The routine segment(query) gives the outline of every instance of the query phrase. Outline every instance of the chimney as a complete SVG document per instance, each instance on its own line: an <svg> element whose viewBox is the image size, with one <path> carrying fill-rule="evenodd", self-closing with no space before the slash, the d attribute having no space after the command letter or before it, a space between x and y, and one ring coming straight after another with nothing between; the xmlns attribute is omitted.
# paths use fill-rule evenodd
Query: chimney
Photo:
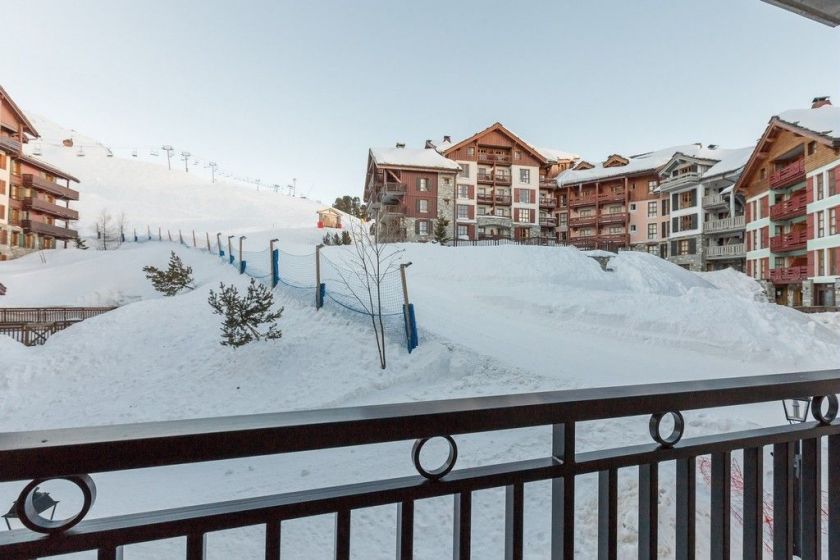
<svg viewBox="0 0 840 560"><path fill-rule="evenodd" d="M435 147L431 139L427 139L425 142L425 149L434 149Z"/></svg>
<svg viewBox="0 0 840 560"><path fill-rule="evenodd" d="M708 149L712 150L716 150L719 146L715 144L710 144L708 147Z"/></svg>
<svg viewBox="0 0 840 560"><path fill-rule="evenodd" d="M396 148L403 149L405 148L405 143L397 142L396 144Z"/></svg>
<svg viewBox="0 0 840 560"><path fill-rule="evenodd" d="M816 97L813 99L811 108L816 109L828 105L832 105L828 96L823 96L819 97Z"/></svg>
<svg viewBox="0 0 840 560"><path fill-rule="evenodd" d="M446 134L443 138L443 142L446 143L451 143L451 136L447 135Z"/></svg>

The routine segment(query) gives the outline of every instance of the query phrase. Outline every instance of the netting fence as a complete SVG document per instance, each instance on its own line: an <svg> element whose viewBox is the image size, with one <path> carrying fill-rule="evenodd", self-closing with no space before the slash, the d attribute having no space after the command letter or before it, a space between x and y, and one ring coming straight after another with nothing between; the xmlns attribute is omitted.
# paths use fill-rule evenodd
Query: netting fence
<svg viewBox="0 0 840 560"><path fill-rule="evenodd" d="M358 259L329 258L317 248L309 254L296 254L282 250L273 243L267 248L257 251L244 250L243 237L214 234L148 228L125 236L125 242L133 241L137 243L171 241L188 248L217 256L240 272L276 290L282 290L287 294L307 303L311 302L319 309L324 307L362 319L368 324L373 320L381 323L387 339L402 342L410 352L419 345L414 306L408 302L405 269L394 262L378 273L364 269Z"/></svg>

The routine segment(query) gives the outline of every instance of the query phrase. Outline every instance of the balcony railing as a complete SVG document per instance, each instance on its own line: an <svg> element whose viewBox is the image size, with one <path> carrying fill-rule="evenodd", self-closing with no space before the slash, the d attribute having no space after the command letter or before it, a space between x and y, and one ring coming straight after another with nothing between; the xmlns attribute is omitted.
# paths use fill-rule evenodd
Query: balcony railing
<svg viewBox="0 0 840 560"><path fill-rule="evenodd" d="M602 234L604 233L598 235L598 239L603 242L608 242L628 244L629 238L626 233L618 234Z"/></svg>
<svg viewBox="0 0 840 560"><path fill-rule="evenodd" d="M660 180L660 190L667 190L672 189L690 184L699 182L701 175L699 172L687 172L677 176L665 178Z"/></svg>
<svg viewBox="0 0 840 560"><path fill-rule="evenodd" d="M802 229L792 232L775 236L770 238L770 249L772 253L777 253L793 251L805 249L807 245L807 230Z"/></svg>
<svg viewBox="0 0 840 560"><path fill-rule="evenodd" d="M489 161L506 163L511 161L510 155L500 154L489 154L479 153L478 156L479 161Z"/></svg>
<svg viewBox="0 0 840 560"><path fill-rule="evenodd" d="M73 189L67 188L47 179L31 174L23 174L21 177L23 186L46 192L53 195L58 198L72 200L79 200L79 193Z"/></svg>
<svg viewBox="0 0 840 560"><path fill-rule="evenodd" d="M539 557L573 559L580 515L590 519L594 512L575 506L578 477L598 473L597 537L584 544L586 550L600 550L603 558L619 557L619 479L633 471L638 478L638 501L632 500L639 522L635 537L639 558L654 558L659 540L660 514L672 517L661 525L672 527L677 558L692 558L697 543L707 558L730 558L733 539L745 558L761 558L764 548L766 472L772 471L774 558L793 558L795 536L799 536L801 558L821 558L823 491L830 497L827 525L829 558L836 558L840 528L835 503L840 490L840 424L834 421L840 370L826 370L786 374L470 398L229 417L9 433L0 438L0 483L31 481L19 497L17 511L32 527L0 532L0 558L25 559L91 551L100 559L122 558L125 545L185 537L187 559L205 558L213 544L211 533L261 524L265 559L279 560L281 536L287 521L321 515L334 515L334 559L347 560L354 542L352 517L373 506L396 505L396 558L406 560L425 534L417 532L414 513L418 500L451 498L453 557L470 559L473 540L493 541L490 526L472 532L472 493L483 490L504 488L504 497L497 506L504 516L502 533L506 558L521 559L530 528L524 515L527 484L549 480L550 549ZM330 457L328 449L400 442L407 461L412 457L417 475L355 483L85 520L97 496L93 474L119 472L128 477L143 477L142 469L309 451ZM783 424L722 433L693 433L694 425L684 423L682 412L776 402L805 396L816 396L812 408L816 419L794 426ZM487 465L470 458L470 466L455 469L461 435L475 433L550 427L544 455L518 461L503 457ZM62 477L83 490L82 512L70 522L49 523L33 511L33 487ZM620 424L630 441L651 436L650 443L609 442L613 447L578 450L575 433L579 422ZM733 460L741 460L743 503L738 515L745 538L731 538ZM442 437L451 451L442 469L430 470L422 464L420 453L428 438ZM710 503L698 513L697 473L701 456L710 462ZM708 516L711 538L694 539L698 519ZM659 477L659 466L675 462L673 480ZM660 433L660 423L668 416L676 423L672 434ZM676 505L672 510L658 507L663 489ZM628 421L632 416L649 416L650 423ZM384 446L382 453L400 452L401 446Z"/></svg>
<svg viewBox="0 0 840 560"><path fill-rule="evenodd" d="M806 215L807 200L805 191L797 191L790 199L779 202L770 206L770 219L778 221L785 220Z"/></svg>
<svg viewBox="0 0 840 560"><path fill-rule="evenodd" d="M76 210L52 203L41 199L29 197L23 200L23 208L50 215L65 220L78 220L79 215Z"/></svg>
<svg viewBox="0 0 840 560"><path fill-rule="evenodd" d="M598 195L598 202L600 203L619 202L623 202L625 198L625 193L622 189L621 191L613 191L603 192Z"/></svg>
<svg viewBox="0 0 840 560"><path fill-rule="evenodd" d="M706 257L711 258L737 258L745 256L745 245L742 243L719 246L714 245L708 246L706 250Z"/></svg>
<svg viewBox="0 0 840 560"><path fill-rule="evenodd" d="M718 193L704 196L702 200L702 204L704 208L710 208L724 206L728 204L727 200L720 194Z"/></svg>
<svg viewBox="0 0 840 560"><path fill-rule="evenodd" d="M704 223L703 227L704 233L720 233L745 229L745 217L741 215L732 217L709 221Z"/></svg>
<svg viewBox="0 0 840 560"><path fill-rule="evenodd" d="M34 220L21 220L21 225L26 233L35 233L61 239L74 239L78 237L78 232L72 229L58 226Z"/></svg>
<svg viewBox="0 0 840 560"><path fill-rule="evenodd" d="M608 224L623 223L627 221L630 215L626 212L613 212L611 213L603 213L599 215L599 223L604 224Z"/></svg>
<svg viewBox="0 0 840 560"><path fill-rule="evenodd" d="M507 173L490 173L480 172L476 175L479 182L491 183L494 182L497 184L510 185L512 181L512 176Z"/></svg>
<svg viewBox="0 0 840 560"><path fill-rule="evenodd" d="M771 174L769 178L769 186L773 189L780 189L805 180L805 174L804 159L799 159Z"/></svg>
<svg viewBox="0 0 840 560"><path fill-rule="evenodd" d="M20 153L22 147L22 143L15 139L8 136L0 135L0 149L11 152Z"/></svg>
<svg viewBox="0 0 840 560"><path fill-rule="evenodd" d="M598 202L598 197L594 193L586 195L578 196L573 196L570 198L569 205L573 208L585 206L595 206Z"/></svg>
<svg viewBox="0 0 840 560"><path fill-rule="evenodd" d="M793 266L795 267L778 268L769 270L769 280L775 284L782 284L797 283L807 279L808 272L806 266Z"/></svg>
<svg viewBox="0 0 840 560"><path fill-rule="evenodd" d="M579 227L593 225L597 222L597 216L592 215L590 216L584 216L570 217L568 221L570 227Z"/></svg>
<svg viewBox="0 0 840 560"><path fill-rule="evenodd" d="M552 217L540 217L539 224L540 222L540 226L545 227L556 227L557 223L556 219Z"/></svg>
<svg viewBox="0 0 840 560"><path fill-rule="evenodd" d="M544 197L539 197L539 207L544 208L552 209L556 207L557 203L556 199L552 198Z"/></svg>

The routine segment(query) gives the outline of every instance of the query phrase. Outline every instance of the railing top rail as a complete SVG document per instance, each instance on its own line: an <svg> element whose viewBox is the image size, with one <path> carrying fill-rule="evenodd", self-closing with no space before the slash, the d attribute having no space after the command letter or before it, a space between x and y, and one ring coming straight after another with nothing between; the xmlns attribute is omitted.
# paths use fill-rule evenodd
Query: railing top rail
<svg viewBox="0 0 840 560"><path fill-rule="evenodd" d="M397 441L445 434L449 435L620 417L676 410L688 410L765 402L797 397L840 393L840 369L784 374L535 393L304 411L12 433L0 433L0 482L59 475L69 472L101 472Z"/></svg>

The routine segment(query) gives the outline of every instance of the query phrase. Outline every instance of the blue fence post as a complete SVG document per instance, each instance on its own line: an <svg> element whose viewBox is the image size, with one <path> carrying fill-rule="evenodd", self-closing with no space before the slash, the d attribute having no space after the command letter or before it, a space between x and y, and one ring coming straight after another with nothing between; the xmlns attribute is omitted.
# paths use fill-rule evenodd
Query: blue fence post
<svg viewBox="0 0 840 560"><path fill-rule="evenodd" d="M409 353L418 346L418 338L414 306L413 304L409 303L408 306L404 305L404 318L406 322L405 326L406 330L407 347Z"/></svg>
<svg viewBox="0 0 840 560"><path fill-rule="evenodd" d="M325 284L320 281L320 251L323 246L323 244L316 245L315 256L316 263L315 264L316 288L316 310L320 309L323 305L325 290Z"/></svg>
<svg viewBox="0 0 840 560"><path fill-rule="evenodd" d="M316 309L320 309L323 305L326 289L326 283L320 283L316 292Z"/></svg>
<svg viewBox="0 0 840 560"><path fill-rule="evenodd" d="M272 288L276 287L279 282L279 249L273 249L272 252Z"/></svg>
<svg viewBox="0 0 840 560"><path fill-rule="evenodd" d="M240 263L239 270L240 274L244 274L244 273L246 269L246 261L242 260L244 261L240 261Z"/></svg>

